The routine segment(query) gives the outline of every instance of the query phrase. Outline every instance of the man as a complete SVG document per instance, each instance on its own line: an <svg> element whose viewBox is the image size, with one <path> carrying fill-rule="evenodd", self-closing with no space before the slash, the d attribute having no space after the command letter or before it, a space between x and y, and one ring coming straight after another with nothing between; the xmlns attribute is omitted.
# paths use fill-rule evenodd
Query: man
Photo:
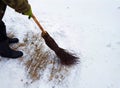
<svg viewBox="0 0 120 88"><path fill-rule="evenodd" d="M10 48L9 45L9 44L14 43L15 43L19 42L18 38L11 38L7 37L6 31L6 27L3 21L2 20L3 17L5 12L6 8L7 5L14 9L16 11L23 14L24 15L28 15L30 19L31 16L32 18L32 12L31 7L28 2L27 0L0 0L0 56L10 58L17 58L23 56L23 53L20 51L16 51Z"/></svg>

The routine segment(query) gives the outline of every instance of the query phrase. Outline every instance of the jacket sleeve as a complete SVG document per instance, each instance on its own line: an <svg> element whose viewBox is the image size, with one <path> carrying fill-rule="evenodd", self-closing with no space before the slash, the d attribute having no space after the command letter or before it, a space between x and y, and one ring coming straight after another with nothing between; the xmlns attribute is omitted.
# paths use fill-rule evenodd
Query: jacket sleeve
<svg viewBox="0 0 120 88"><path fill-rule="evenodd" d="M14 9L16 9L14 10L20 13L25 13L31 9L31 7L27 0L3 0L4 3Z"/></svg>

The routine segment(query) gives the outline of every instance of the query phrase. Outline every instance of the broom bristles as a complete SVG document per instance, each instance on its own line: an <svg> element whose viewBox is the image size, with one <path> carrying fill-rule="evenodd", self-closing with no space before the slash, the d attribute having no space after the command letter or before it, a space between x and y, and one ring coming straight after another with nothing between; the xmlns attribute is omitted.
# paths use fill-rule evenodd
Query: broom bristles
<svg viewBox="0 0 120 88"><path fill-rule="evenodd" d="M60 49L56 52L55 52L58 57L60 58L61 62L61 64L69 66L74 65L78 63L78 57L74 54L66 51L65 49L59 48Z"/></svg>
<svg viewBox="0 0 120 88"><path fill-rule="evenodd" d="M47 33L42 33L42 37L44 38L45 42L49 48L53 50L56 54L58 57L59 59L60 57L61 64L70 66L76 64L77 64L79 58L73 54L69 52L68 52L64 49L60 48L51 36L46 32Z"/></svg>

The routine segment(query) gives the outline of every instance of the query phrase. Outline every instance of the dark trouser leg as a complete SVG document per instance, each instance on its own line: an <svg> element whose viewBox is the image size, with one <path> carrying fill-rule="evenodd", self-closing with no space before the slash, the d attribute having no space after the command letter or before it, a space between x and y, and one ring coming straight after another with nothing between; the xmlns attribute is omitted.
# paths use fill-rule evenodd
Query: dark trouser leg
<svg viewBox="0 0 120 88"><path fill-rule="evenodd" d="M6 31L6 27L3 21L0 21L0 41L6 40L7 39L10 45L12 43L17 43L19 40L16 38L11 38L7 37Z"/></svg>
<svg viewBox="0 0 120 88"><path fill-rule="evenodd" d="M6 29L3 21L0 21L0 41L2 41L7 40Z"/></svg>
<svg viewBox="0 0 120 88"><path fill-rule="evenodd" d="M3 17L7 6L6 5L2 0L0 0L0 21L1 21Z"/></svg>
<svg viewBox="0 0 120 88"><path fill-rule="evenodd" d="M1 0L0 1L0 41L6 40L7 38L6 34L6 30L4 22L2 20L3 17L6 9L6 4L3 4L5 3Z"/></svg>
<svg viewBox="0 0 120 88"><path fill-rule="evenodd" d="M7 37L6 31L6 27L3 21L2 20L3 17L6 9L6 4L1 0L0 1L0 41L3 40L8 39L9 44L12 43L17 43L19 40L16 38L11 38Z"/></svg>

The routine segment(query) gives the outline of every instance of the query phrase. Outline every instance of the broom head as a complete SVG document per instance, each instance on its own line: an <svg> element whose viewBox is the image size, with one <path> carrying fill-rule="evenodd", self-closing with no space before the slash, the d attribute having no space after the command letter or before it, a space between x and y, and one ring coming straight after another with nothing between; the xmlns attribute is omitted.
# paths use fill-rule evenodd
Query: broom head
<svg viewBox="0 0 120 88"><path fill-rule="evenodd" d="M61 63L62 64L68 66L74 65L78 63L78 59L79 59L76 55L69 52L64 49L60 48L51 36L46 32L42 32L42 37L44 38L45 42L49 48L53 50L56 54L59 59L60 59Z"/></svg>

